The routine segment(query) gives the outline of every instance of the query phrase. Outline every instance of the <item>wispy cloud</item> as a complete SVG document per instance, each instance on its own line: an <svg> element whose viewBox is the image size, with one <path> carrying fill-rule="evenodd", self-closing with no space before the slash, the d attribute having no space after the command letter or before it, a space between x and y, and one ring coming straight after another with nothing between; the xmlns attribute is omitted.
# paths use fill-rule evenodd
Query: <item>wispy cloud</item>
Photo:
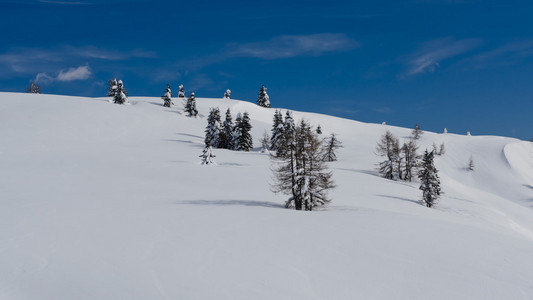
<svg viewBox="0 0 533 300"><path fill-rule="evenodd" d="M35 79L35 82L42 83L48 83L56 81L64 82L68 82L78 80L85 80L91 77L92 73L89 66L80 66L76 68L70 68L66 70L60 70L58 74L54 77L46 73L38 73Z"/></svg>
<svg viewBox="0 0 533 300"><path fill-rule="evenodd" d="M519 64L529 57L533 56L533 40L529 39L530 40L514 41L491 50L486 51L465 59L459 63L459 64L465 68L481 69L515 65Z"/></svg>
<svg viewBox="0 0 533 300"><path fill-rule="evenodd" d="M472 50L481 44L481 40L477 39L468 39L456 40L452 38L443 38L439 39L433 40L424 43L415 53L404 60L404 61L407 66L407 70L403 76L410 76L418 74L434 72L440 65L442 61L456 57Z"/></svg>
<svg viewBox="0 0 533 300"><path fill-rule="evenodd" d="M273 59L287 58L301 56L317 56L332 52L345 51L359 46L355 41L351 39L344 34L322 33L323 34L299 35L287 35L274 38L267 41L256 42L240 44L230 44L228 47L228 55L231 57L251 57L270 60Z"/></svg>
<svg viewBox="0 0 533 300"><path fill-rule="evenodd" d="M116 61L127 60L133 58L155 58L157 54L139 49L131 50L123 52L90 46L79 47L67 46L63 46L50 49L36 48L13 48L4 53L0 53L0 74L5 73L14 74L12 73L23 74L34 74L38 72L52 72L70 65L77 64L81 61L88 62L97 60L110 61Z"/></svg>

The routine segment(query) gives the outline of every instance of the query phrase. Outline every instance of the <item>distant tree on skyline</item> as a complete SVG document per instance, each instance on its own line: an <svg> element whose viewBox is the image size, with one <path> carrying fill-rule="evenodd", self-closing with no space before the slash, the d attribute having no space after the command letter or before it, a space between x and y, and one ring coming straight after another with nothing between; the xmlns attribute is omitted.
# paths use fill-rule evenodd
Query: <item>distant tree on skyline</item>
<svg viewBox="0 0 533 300"><path fill-rule="evenodd" d="M267 93L267 88L263 85L260 90L259 93L257 101L257 104L260 106L270 108L271 106L268 94Z"/></svg>
<svg viewBox="0 0 533 300"><path fill-rule="evenodd" d="M26 93L41 94L41 87L34 82L35 81L30 81L30 83L27 88L26 91Z"/></svg>

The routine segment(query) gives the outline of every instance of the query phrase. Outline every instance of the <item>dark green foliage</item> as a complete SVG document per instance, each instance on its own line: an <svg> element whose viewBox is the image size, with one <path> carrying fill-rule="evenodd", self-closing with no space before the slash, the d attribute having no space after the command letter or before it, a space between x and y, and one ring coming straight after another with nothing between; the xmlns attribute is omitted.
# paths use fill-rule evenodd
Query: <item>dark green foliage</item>
<svg viewBox="0 0 533 300"><path fill-rule="evenodd" d="M239 151L248 151L252 150L253 146L253 142L252 137L250 133L252 127L250 123L250 119L248 114L246 111L241 117L240 113L237 115L234 128L233 135L233 149Z"/></svg>
<svg viewBox="0 0 533 300"><path fill-rule="evenodd" d="M228 149L233 149L233 129L234 127L231 113L229 108L228 108L225 115L225 120L222 124L222 127L219 134L218 142L218 146L219 148Z"/></svg>
<svg viewBox="0 0 533 300"><path fill-rule="evenodd" d="M438 171L434 165L434 153L426 150L424 154L424 157L422 162L421 169L418 174L421 184L419 189L423 191L422 199L424 204L428 207L432 207L436 202L441 194L440 181L438 175Z"/></svg>
<svg viewBox="0 0 533 300"><path fill-rule="evenodd" d="M269 97L266 91L267 91L267 88L263 85L260 90L259 93L257 101L257 104L260 106L270 108L271 106L269 99Z"/></svg>
<svg viewBox="0 0 533 300"><path fill-rule="evenodd" d="M190 96L188 98L186 102L184 111L187 113L187 116L192 117L197 117L198 113L196 106L196 104L195 95L193 91Z"/></svg>

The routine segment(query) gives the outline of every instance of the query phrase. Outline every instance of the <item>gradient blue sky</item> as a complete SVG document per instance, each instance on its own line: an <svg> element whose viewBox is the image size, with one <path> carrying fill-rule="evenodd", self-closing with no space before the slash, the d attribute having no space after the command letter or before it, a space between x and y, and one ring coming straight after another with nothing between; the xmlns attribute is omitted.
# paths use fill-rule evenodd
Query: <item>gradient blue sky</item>
<svg viewBox="0 0 533 300"><path fill-rule="evenodd" d="M474 135L499 135L530 139L533 134L533 1L465 1L442 0L383 1L204 1L42 0L0 1L0 91L24 91L30 80L37 80L45 93L90 96L104 96L108 78L121 77L130 94L136 96L160 96L169 82L174 89L182 82L188 92L195 90L197 97L221 97L226 88L232 89L232 98L255 101L261 84L267 86L273 106L324 113L363 121L411 127L418 122L423 129L440 132L446 127L449 132L464 134L469 130Z"/></svg>

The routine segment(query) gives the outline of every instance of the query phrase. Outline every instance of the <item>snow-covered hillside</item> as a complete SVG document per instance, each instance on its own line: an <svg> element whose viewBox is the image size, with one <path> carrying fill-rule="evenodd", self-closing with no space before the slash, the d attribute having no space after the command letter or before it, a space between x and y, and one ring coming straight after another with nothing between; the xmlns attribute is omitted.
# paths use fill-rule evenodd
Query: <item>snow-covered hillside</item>
<svg viewBox="0 0 533 300"><path fill-rule="evenodd" d="M446 154L435 159L445 194L432 210L421 205L418 184L383 179L374 170L379 158L374 153L377 140L388 129L401 139L409 137L410 129L364 123L317 114L294 112L296 120L304 118L314 125L320 124L325 135L335 131L344 145L338 152L339 161L330 163L338 187L329 195L334 199L328 207L312 212L301 212L282 208L286 197L270 192L271 175L269 156L260 152L259 140L265 129L270 131L274 110L235 100L196 98L200 117L196 119L183 116L181 103L172 108L164 108L160 98L130 97L131 105L115 105L104 99L45 95L0 93L0 299L533 299L533 143L502 137L425 133L420 140L421 149L445 142ZM232 114L248 111L252 120L255 151L247 153L215 149L217 167L199 165L207 114L210 107L231 108ZM471 155L475 162L475 172L465 170Z"/></svg>

